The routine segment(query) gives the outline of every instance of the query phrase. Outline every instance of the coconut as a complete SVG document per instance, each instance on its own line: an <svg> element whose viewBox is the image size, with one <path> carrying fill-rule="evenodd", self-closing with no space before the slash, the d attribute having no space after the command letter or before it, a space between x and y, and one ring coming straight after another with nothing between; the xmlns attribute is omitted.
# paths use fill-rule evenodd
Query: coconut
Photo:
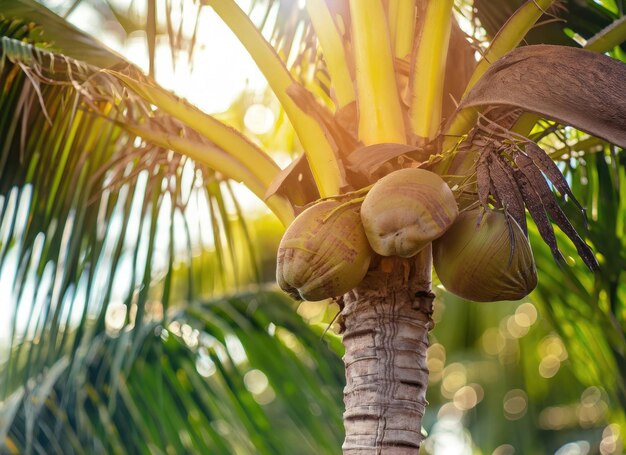
<svg viewBox="0 0 626 455"><path fill-rule="evenodd" d="M537 276L534 258L528 240L515 220L501 212L487 211L480 221L480 209L461 213L451 228L441 237L433 243L433 257L435 270L441 282L447 290L458 296L472 301L487 302L505 300L518 300L529 294L537 285Z"/></svg>
<svg viewBox="0 0 626 455"><path fill-rule="evenodd" d="M380 179L371 189L364 200L361 209L361 217L368 240L375 252L384 256L412 257L431 242L441 236L452 225L458 214L458 208L453 193L445 182L435 173L421 169L410 168L395 171Z"/></svg>
<svg viewBox="0 0 626 455"><path fill-rule="evenodd" d="M372 252L363 229L357 206L350 204L342 204L336 201L323 201L312 206L300 214L287 229L280 243L277 258L277 281L281 288L295 298L314 301L340 296L356 287L362 280L367 272L372 256Z"/></svg>

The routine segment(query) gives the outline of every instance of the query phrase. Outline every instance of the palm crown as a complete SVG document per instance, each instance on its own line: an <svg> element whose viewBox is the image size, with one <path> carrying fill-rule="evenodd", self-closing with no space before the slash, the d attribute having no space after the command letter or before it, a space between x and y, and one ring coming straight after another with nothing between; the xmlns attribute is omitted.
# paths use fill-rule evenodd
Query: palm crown
<svg viewBox="0 0 626 455"><path fill-rule="evenodd" d="M243 182L288 227L302 210L322 199L356 204L382 177L403 168L419 168L441 176L453 193L461 212L480 207L485 211L504 211L527 236L526 209L555 259L562 259L551 219L571 240L578 254L592 271L600 266L576 227L584 219L567 207L569 217L556 201L547 180L581 209L554 160L535 142L564 123L621 147L626 145L626 98L619 96L626 80L626 65L602 54L621 42L624 21L588 40L587 50L552 45L517 47L539 19L556 2L548 0L526 1L498 32L479 61L453 15L454 1L391 0L387 2L307 0L305 12L320 45L299 68L314 64L321 75L315 78L289 70L274 48L233 0L209 0L208 3L239 38L268 80L302 146L303 154L282 171L269 154L245 136L160 87L151 79L85 35L67 27L49 38L47 32L63 24L40 10L25 12L17 0L13 6L27 21L4 20L2 83L3 190L12 202L2 205L22 250L15 281L21 283L15 302L28 308L28 273L35 273L52 282L42 323L31 330L46 339L45 347L15 352L4 388L14 390L22 363L29 369L34 361L21 358L34 355L39 365L57 366L59 373L77 365L110 364L112 369L130 368L120 356L124 349L158 349L146 344L147 333L159 326L151 321L167 308L175 279L175 215L192 203L188 175L201 184L203 209L210 213L219 266L233 273L242 250L235 239L249 236L246 226L229 223L227 204L239 210L227 181ZM408 451L420 448L420 418L423 412L426 333L431 327L430 245L405 262L374 257L369 273L355 291L347 294L343 321L347 339L366 312L362 302L406 298L415 313L409 316L419 322L414 337L422 346L404 347L415 352L408 369L416 371L416 380L391 377L389 384L411 382L407 407L414 421L399 429L389 408L397 406L394 398L373 396L372 415L357 411L347 387L345 454L367 449L402 447ZM62 357L103 333L107 309L123 261L132 274L125 305L137 304L132 320L138 328L114 342L122 345L113 359L98 359L102 351L95 350L80 357ZM168 248L161 252L166 279L151 287L160 211L170 211ZM245 313L239 303L223 303L205 323L226 344L226 333L215 328L223 324L238 327L232 311ZM391 283L391 278L380 278L409 267L414 281ZM59 332L58 326L71 327L74 313L94 323ZM390 292L372 297L374 284L386 283ZM195 285L190 266L185 291L191 296ZM337 371L320 372L323 381L337 381ZM195 384L204 401L213 392L208 387ZM361 360L346 342L348 362ZM120 392L139 385L113 381ZM546 129L534 128L543 118L553 120ZM259 450L271 451L277 448L257 440ZM402 307L392 315L407 316L413 310ZM73 36L79 39L66 44L55 36ZM43 22L43 36L28 21ZM126 238L133 246L133 254L124 255ZM13 444L27 446L33 443L27 436ZM348 371L348 385L361 377ZM261 425L242 416L243 426ZM390 361L395 372L394 355L374 361ZM374 339L381 334L376 327L368 328ZM388 379L374 378L374 390ZM36 43L54 41L51 50ZM31 182L31 190L12 190ZM217 354L210 356L214 365L222 362ZM224 444L218 435L210 436L215 444ZM130 400L122 412L134 412ZM15 341L19 332L15 321L12 332ZM176 351L176 345L165 344L165 349ZM29 207L29 218L19 213Z"/></svg>

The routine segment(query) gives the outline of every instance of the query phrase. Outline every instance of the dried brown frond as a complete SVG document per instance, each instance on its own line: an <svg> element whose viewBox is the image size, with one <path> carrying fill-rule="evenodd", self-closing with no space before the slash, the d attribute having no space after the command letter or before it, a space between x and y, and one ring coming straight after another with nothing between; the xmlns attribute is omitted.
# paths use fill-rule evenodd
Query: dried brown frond
<svg viewBox="0 0 626 455"><path fill-rule="evenodd" d="M352 151L346 160L346 165L348 169L363 176L368 183L374 182L384 175L394 170L405 166L400 166L396 161L403 156L416 152L418 148L414 146L390 143L383 143L368 146L360 147Z"/></svg>
<svg viewBox="0 0 626 455"><path fill-rule="evenodd" d="M540 198L534 190L528 178L518 169L514 169L513 174L517 182L526 206L537 227L542 238L549 247L555 260L559 263L563 261L563 256L558 248L555 233Z"/></svg>
<svg viewBox="0 0 626 455"><path fill-rule="evenodd" d="M562 196L566 196L576 205L584 216L585 213L584 209L576 199L562 173L552 159L547 155L545 151L534 142L530 141L525 145L525 152L532 160L536 167L540 169L543 173L552 183Z"/></svg>
<svg viewBox="0 0 626 455"><path fill-rule="evenodd" d="M318 200L320 196L305 155L303 154L297 158L287 167L280 172L272 182L265 196L267 199L275 194L281 194L287 196L296 206L303 207L312 202Z"/></svg>
<svg viewBox="0 0 626 455"><path fill-rule="evenodd" d="M626 97L623 90L623 82L626 78L626 64L605 55L571 47L547 45L532 45L516 49L494 63L462 101L461 108L491 105L503 105L520 108L543 115L561 123L570 125L620 146L626 146ZM581 109L581 100L584 100L585 109Z"/></svg>
<svg viewBox="0 0 626 455"><path fill-rule="evenodd" d="M536 143L510 132L493 120L482 116L471 136L470 146L480 150L476 165L476 185L478 202L488 211L491 205L495 208L503 208L519 225L526 232L525 208L527 208L543 239L550 248L556 260L560 262L563 258L558 248L556 237L550 219L554 222L572 241L585 264L592 270L598 270L598 263L591 249L576 231L558 204L556 198L549 185L548 179L560 193L573 201L584 215L584 210L575 198L565 179L556 165Z"/></svg>
<svg viewBox="0 0 626 455"><path fill-rule="evenodd" d="M492 163L489 169L493 187L495 191L494 195L510 216L518 223L525 235L527 235L527 230L524 201L513 174L513 169L501 154L495 153L491 161Z"/></svg>
<svg viewBox="0 0 626 455"><path fill-rule="evenodd" d="M515 153L515 163L530 183L536 195L538 195L545 211L549 214L552 219L574 244L580 256L588 267L592 270L597 270L599 267L596 259L591 249L578 234L556 201L555 197L543 175L532 159L521 153Z"/></svg>

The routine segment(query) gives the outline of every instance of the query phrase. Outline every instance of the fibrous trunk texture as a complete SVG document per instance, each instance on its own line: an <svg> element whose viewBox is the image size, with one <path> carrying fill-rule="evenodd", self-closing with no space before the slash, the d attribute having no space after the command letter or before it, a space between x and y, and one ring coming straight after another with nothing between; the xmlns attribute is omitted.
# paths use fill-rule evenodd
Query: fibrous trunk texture
<svg viewBox="0 0 626 455"><path fill-rule="evenodd" d="M425 410L428 373L426 358L429 331L432 327L432 305L434 296L431 291L431 252L430 247L412 259L384 258L378 266L370 272L358 287L344 296L344 307L341 313L345 351L344 359L347 383L344 392L345 413L344 420L346 436L343 446L343 455L369 455L373 454L396 455L418 454L422 439L421 422Z"/></svg>

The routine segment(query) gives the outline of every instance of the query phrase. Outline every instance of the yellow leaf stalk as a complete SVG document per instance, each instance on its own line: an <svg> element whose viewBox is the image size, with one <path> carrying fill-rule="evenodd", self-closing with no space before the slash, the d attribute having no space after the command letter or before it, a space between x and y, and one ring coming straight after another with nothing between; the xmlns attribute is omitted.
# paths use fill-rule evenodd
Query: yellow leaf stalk
<svg viewBox="0 0 626 455"><path fill-rule="evenodd" d="M395 143L406 143L406 136L395 74L387 21L384 9L380 0L361 1L350 1L352 33L352 44L354 49L358 100L359 124L358 128L360 140L367 145L386 142Z"/></svg>
<svg viewBox="0 0 626 455"><path fill-rule="evenodd" d="M110 71L110 73L122 81L137 94L152 104L181 121L231 155L241 163L246 163L264 185L269 186L280 170L277 164L263 151L235 129L224 124L218 120L189 104L181 102L179 98L159 87L145 82L139 81L121 73Z"/></svg>
<svg viewBox="0 0 626 455"><path fill-rule="evenodd" d="M411 101L411 125L414 135L430 140L436 137L440 126L446 63L448 51L452 17L453 0L429 0L426 9L423 28L414 63L414 70Z"/></svg>
<svg viewBox="0 0 626 455"><path fill-rule="evenodd" d="M287 93L287 89L293 84L297 84L273 48L263 37L246 15L233 0L207 0L207 2L217 13L245 47L267 79L272 90L278 98L293 126L299 138L311 168L312 173L321 196L325 197L338 194L344 182L340 165L333 144L322 127L316 120L301 109Z"/></svg>
<svg viewBox="0 0 626 455"><path fill-rule="evenodd" d="M622 16L621 18L616 20L587 41L584 47L589 50L599 52L606 52L626 41L626 16Z"/></svg>
<svg viewBox="0 0 626 455"><path fill-rule="evenodd" d="M413 39L415 26L415 0L389 0L388 7L388 17L391 42L395 57L400 58L404 58L412 52Z"/></svg>
<svg viewBox="0 0 626 455"><path fill-rule="evenodd" d="M467 85L465 92L466 93L471 89L487 70L491 64L518 46L524 37L535 24L538 19L544 14L545 10L553 4L555 0L529 0L516 11L503 26L497 34L487 51L475 69Z"/></svg>
<svg viewBox="0 0 626 455"><path fill-rule="evenodd" d="M532 132L533 128L540 118L538 115L531 113L525 111L520 117L515 124L510 130L522 136L527 136Z"/></svg>
<svg viewBox="0 0 626 455"><path fill-rule="evenodd" d="M338 108L344 107L355 100L355 93L353 81L349 69L343 41L325 1L326 0L307 0L306 7L312 22L322 50L327 67L331 77L331 81Z"/></svg>
<svg viewBox="0 0 626 455"><path fill-rule="evenodd" d="M470 90L494 62L518 46L528 32L545 11L553 4L555 0L528 0L509 19L497 34L487 51L477 66L466 87L464 95ZM452 148L460 136L465 135L473 126L477 119L477 108L469 108L458 112L449 122L445 133L446 137L443 144L443 151Z"/></svg>

